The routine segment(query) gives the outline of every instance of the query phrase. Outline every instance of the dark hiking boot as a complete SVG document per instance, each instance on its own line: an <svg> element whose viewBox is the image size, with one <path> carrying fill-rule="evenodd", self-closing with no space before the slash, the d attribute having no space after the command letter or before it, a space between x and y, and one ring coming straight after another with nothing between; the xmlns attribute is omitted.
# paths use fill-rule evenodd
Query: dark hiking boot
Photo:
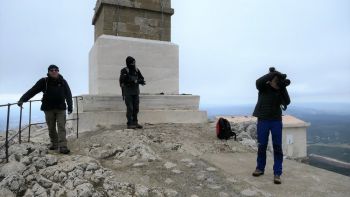
<svg viewBox="0 0 350 197"><path fill-rule="evenodd" d="M58 148L58 146L56 145L50 145L49 148L49 150L57 150Z"/></svg>
<svg viewBox="0 0 350 197"><path fill-rule="evenodd" d="M134 126L138 129L142 129L144 127L142 125L138 124L137 124Z"/></svg>
<svg viewBox="0 0 350 197"><path fill-rule="evenodd" d="M136 129L136 125L127 125L127 129Z"/></svg>
<svg viewBox="0 0 350 197"><path fill-rule="evenodd" d="M277 184L281 184L281 180L280 176L276 175L274 177L274 183Z"/></svg>
<svg viewBox="0 0 350 197"><path fill-rule="evenodd" d="M252 176L256 177L260 176L264 174L264 172L258 169L256 169L252 174Z"/></svg>
<svg viewBox="0 0 350 197"><path fill-rule="evenodd" d="M60 147L59 150L60 153L65 154L69 154L70 152L70 150L66 147Z"/></svg>

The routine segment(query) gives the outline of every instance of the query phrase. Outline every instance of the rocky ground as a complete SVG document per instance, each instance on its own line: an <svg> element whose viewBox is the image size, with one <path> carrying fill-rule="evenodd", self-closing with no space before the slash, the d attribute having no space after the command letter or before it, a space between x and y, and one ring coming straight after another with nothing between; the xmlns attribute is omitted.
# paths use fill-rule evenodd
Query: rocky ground
<svg viewBox="0 0 350 197"><path fill-rule="evenodd" d="M16 137L9 149L9 164L4 161L4 149L0 150L0 196L58 196L62 197L87 196L97 197L102 196L171 197L206 197L255 196L348 196L350 178L293 161L289 160L284 161L284 174L281 185L272 184L272 159L270 153L264 177L252 178L251 173L255 166L256 149L256 126L252 121L238 124L231 123L233 130L238 134L237 141L231 140L218 140L215 135L215 123L201 124L167 124L145 125L144 129L132 130L119 126L108 128L101 127L95 131L80 133L79 138L69 129L69 146L72 154L64 155L48 150L48 132L46 128L36 127L32 128L31 142L19 144ZM0 135L0 145L4 144L4 137ZM27 141L26 130L22 139Z"/></svg>
<svg viewBox="0 0 350 197"><path fill-rule="evenodd" d="M46 128L38 128L33 132L31 142L11 145L9 152L11 156L7 165L2 159L0 174L0 195L9 196L142 196L158 197L187 196L193 197L200 196L210 197L215 196L225 197L232 196L266 196L264 192L257 190L252 191L249 183L228 174L202 159L201 156L205 154L226 153L254 153L256 149L255 137L256 129L254 124L249 123L231 126L238 134L238 141L230 140L218 140L215 135L214 123L209 124L175 124L145 125L145 129L137 130L124 129L124 127L100 128L96 131L81 133L77 140L74 134L69 139L70 155L63 155L55 151L47 151L48 137ZM0 157L4 157L3 150ZM231 166L235 168L240 166Z"/></svg>

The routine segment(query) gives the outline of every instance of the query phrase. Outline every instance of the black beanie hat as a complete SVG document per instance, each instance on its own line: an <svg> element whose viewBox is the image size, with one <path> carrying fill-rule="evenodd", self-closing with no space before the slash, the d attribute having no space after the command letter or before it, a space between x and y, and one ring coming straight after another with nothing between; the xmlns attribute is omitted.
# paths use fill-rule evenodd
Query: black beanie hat
<svg viewBox="0 0 350 197"><path fill-rule="evenodd" d="M132 64L135 60L133 57L129 56L126 58L126 62L127 66Z"/></svg>
<svg viewBox="0 0 350 197"><path fill-rule="evenodd" d="M48 71L52 70L50 69L55 69L59 70L59 68L55 65L51 64L53 65L51 65L48 67Z"/></svg>

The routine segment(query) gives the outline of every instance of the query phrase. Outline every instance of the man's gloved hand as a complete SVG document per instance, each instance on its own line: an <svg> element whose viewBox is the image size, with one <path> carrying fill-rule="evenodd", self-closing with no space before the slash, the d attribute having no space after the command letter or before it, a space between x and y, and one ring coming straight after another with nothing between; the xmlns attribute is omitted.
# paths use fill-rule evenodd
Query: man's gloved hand
<svg viewBox="0 0 350 197"><path fill-rule="evenodd" d="M132 84L137 84L138 82L137 76L128 76L127 81L127 83Z"/></svg>
<svg viewBox="0 0 350 197"><path fill-rule="evenodd" d="M17 104L19 107L22 107L23 103L23 101L18 101Z"/></svg>
<svg viewBox="0 0 350 197"><path fill-rule="evenodd" d="M72 109L69 109L68 112L68 114L71 114L72 113Z"/></svg>
<svg viewBox="0 0 350 197"><path fill-rule="evenodd" d="M147 84L146 83L143 79L139 79L138 82L138 84L143 85L143 86Z"/></svg>
<svg viewBox="0 0 350 197"><path fill-rule="evenodd" d="M275 69L275 67L271 67L269 68L269 72L271 75L271 80L269 81L273 81L272 80L276 75L278 78L282 78L283 76L283 74Z"/></svg>

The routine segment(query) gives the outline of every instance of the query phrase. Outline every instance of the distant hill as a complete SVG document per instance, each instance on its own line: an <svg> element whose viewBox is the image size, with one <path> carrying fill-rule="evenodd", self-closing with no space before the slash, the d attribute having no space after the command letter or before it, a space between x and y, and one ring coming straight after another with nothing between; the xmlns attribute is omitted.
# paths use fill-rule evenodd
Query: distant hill
<svg viewBox="0 0 350 197"><path fill-rule="evenodd" d="M19 125L20 109L18 106L13 106L11 107L10 116L10 129L18 128ZM40 112L40 108L41 102L37 102L32 104L32 122L41 122L45 120L44 115L44 114L41 110ZM4 131L6 129L7 117L7 107L3 107L5 108L0 108L0 132ZM22 125L27 125L29 121L29 108L28 104L25 104L22 113Z"/></svg>
<svg viewBox="0 0 350 197"><path fill-rule="evenodd" d="M317 143L346 144L350 144L350 104L315 104L312 106L306 107L302 105L299 107L291 108L289 113L307 122L310 122L311 124L307 131L307 137L308 143Z"/></svg>

